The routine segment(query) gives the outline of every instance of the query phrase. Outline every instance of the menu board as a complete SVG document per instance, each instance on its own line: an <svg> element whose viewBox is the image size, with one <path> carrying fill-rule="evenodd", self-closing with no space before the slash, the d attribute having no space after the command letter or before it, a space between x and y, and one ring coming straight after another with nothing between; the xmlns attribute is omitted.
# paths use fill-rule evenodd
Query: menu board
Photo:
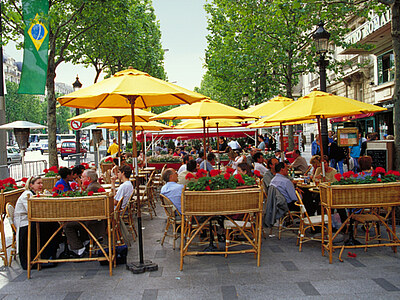
<svg viewBox="0 0 400 300"><path fill-rule="evenodd" d="M358 145L359 142L358 137L358 128L354 127L355 128L339 128L337 132L337 138L338 136L337 142L338 146L343 147L353 146Z"/></svg>
<svg viewBox="0 0 400 300"><path fill-rule="evenodd" d="M387 150L383 149L367 149L366 152L367 155L372 157L372 164L373 168L380 167L384 168L386 170L388 169L387 160Z"/></svg>

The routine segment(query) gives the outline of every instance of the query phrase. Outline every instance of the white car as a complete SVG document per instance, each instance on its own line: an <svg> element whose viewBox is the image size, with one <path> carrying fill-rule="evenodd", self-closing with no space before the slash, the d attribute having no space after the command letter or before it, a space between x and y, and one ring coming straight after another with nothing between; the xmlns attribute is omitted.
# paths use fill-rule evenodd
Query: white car
<svg viewBox="0 0 400 300"><path fill-rule="evenodd" d="M8 147L7 150L7 162L8 164L15 163L20 163L22 161L22 157L18 150L18 149L12 147Z"/></svg>

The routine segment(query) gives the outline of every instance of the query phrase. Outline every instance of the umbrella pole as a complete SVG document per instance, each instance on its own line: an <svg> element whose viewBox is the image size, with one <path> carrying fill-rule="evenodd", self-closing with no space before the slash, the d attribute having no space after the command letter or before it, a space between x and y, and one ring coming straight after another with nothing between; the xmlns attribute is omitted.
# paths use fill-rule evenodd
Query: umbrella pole
<svg viewBox="0 0 400 300"><path fill-rule="evenodd" d="M283 126L281 121L280 123L280 138L281 150L280 148L281 152L281 162L284 162L285 154L284 147L283 130Z"/></svg>
<svg viewBox="0 0 400 300"><path fill-rule="evenodd" d="M206 150L206 118L204 117L202 117L203 123L203 139L204 155L204 160L206 160L207 153ZM206 163L205 161L205 165L206 167Z"/></svg>
<svg viewBox="0 0 400 300"><path fill-rule="evenodd" d="M158 265L153 263L150 261L144 261L143 250L142 222L141 215L140 190L139 184L137 152L135 122L135 114L134 107L135 101L139 96L129 96L128 99L130 103L131 107L132 121L132 143L133 161L133 165L135 173L135 182L137 201L137 222L138 226L137 231L138 231L139 251L139 262L128 263L126 267L134 273L134 274L143 273L147 271L154 271L158 270Z"/></svg>
<svg viewBox="0 0 400 300"><path fill-rule="evenodd" d="M211 145L210 142L209 127L207 127L207 139L208 149L209 149Z"/></svg>
<svg viewBox="0 0 400 300"><path fill-rule="evenodd" d="M219 158L218 168L220 171L220 167L221 163L219 153L220 153L219 148L219 129L218 124L220 123L216 122L216 126L217 140L217 150L216 148Z"/></svg>
<svg viewBox="0 0 400 300"><path fill-rule="evenodd" d="M323 156L324 156L322 144L321 129L320 122L320 118L318 115L317 120L318 127L319 139L320 144L321 160L321 165L323 180L325 180L325 167L323 161Z"/></svg>
<svg viewBox="0 0 400 300"><path fill-rule="evenodd" d="M145 131L144 130L142 131L144 138L144 146L143 159L146 167L147 167L147 163L146 154L147 150L146 137Z"/></svg>
<svg viewBox="0 0 400 300"><path fill-rule="evenodd" d="M121 118L123 117L115 117L116 121L117 119L118 129L118 142L119 146L118 153L119 163L122 161L120 160L121 154L121 133L120 126Z"/></svg>

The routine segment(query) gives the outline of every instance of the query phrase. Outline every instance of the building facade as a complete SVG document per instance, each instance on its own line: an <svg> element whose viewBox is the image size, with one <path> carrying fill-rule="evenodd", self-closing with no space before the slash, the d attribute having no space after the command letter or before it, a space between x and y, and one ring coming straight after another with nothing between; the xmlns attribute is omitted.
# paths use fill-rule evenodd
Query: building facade
<svg viewBox="0 0 400 300"><path fill-rule="evenodd" d="M327 92L341 96L352 98L363 102L380 106L387 108L387 111L373 114L366 114L344 117L330 119L330 125L332 129L343 127L358 127L360 131L364 134L375 132L379 133L381 140L384 135L390 134L393 135L393 104L392 97L394 89L394 56L392 47L391 26L391 17L389 10L381 15L377 15L371 14L370 19L355 17L348 20L348 25L352 30L345 38L346 42L355 43L362 45L369 45L369 49L357 48L343 49L339 47L334 48L333 59L339 61L348 61L341 74L328 71L327 76ZM318 74L308 74L303 76L303 80L302 95L308 94L315 88L319 89L319 78ZM304 126L304 130L307 135L316 132L315 126Z"/></svg>

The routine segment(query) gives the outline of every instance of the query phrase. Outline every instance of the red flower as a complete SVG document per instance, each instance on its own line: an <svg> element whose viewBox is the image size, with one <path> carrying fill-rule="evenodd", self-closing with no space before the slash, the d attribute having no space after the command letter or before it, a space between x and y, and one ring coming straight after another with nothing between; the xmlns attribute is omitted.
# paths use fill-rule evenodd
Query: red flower
<svg viewBox="0 0 400 300"><path fill-rule="evenodd" d="M20 180L25 183L26 183L28 179L29 178L24 177Z"/></svg>
<svg viewBox="0 0 400 300"><path fill-rule="evenodd" d="M74 165L72 165L71 164L70 169L73 169L74 167Z"/></svg>
<svg viewBox="0 0 400 300"><path fill-rule="evenodd" d="M378 183L379 182L382 182L382 179L381 178L377 178Z"/></svg>
<svg viewBox="0 0 400 300"><path fill-rule="evenodd" d="M239 184L244 184L245 183L241 175L242 174L237 174L234 176L235 180L236 178Z"/></svg>
<svg viewBox="0 0 400 300"><path fill-rule="evenodd" d="M335 179L338 181L340 181L342 176L340 173L338 173L334 175Z"/></svg>
<svg viewBox="0 0 400 300"><path fill-rule="evenodd" d="M375 169L376 173L386 173L385 169L381 167L378 167Z"/></svg>
<svg viewBox="0 0 400 300"><path fill-rule="evenodd" d="M211 170L210 172L210 176L213 177L217 176L217 175L221 174L221 171L219 170Z"/></svg>
<svg viewBox="0 0 400 300"><path fill-rule="evenodd" d="M57 187L53 187L52 190L52 192L55 192L59 189Z"/></svg>
<svg viewBox="0 0 400 300"><path fill-rule="evenodd" d="M185 177L186 180L189 180L195 177L192 173L187 173Z"/></svg>
<svg viewBox="0 0 400 300"><path fill-rule="evenodd" d="M352 177L357 178L358 176L358 174L356 173L352 175L354 176Z"/></svg>
<svg viewBox="0 0 400 300"><path fill-rule="evenodd" d="M15 184L13 187L14 189L18 189L18 188Z"/></svg>
<svg viewBox="0 0 400 300"><path fill-rule="evenodd" d="M5 188L5 186L4 185L0 185L0 190L6 189Z"/></svg>
<svg viewBox="0 0 400 300"><path fill-rule="evenodd" d="M90 182L89 180L85 180L84 182L83 180L83 185L86 186L87 186L91 183Z"/></svg>
<svg viewBox="0 0 400 300"><path fill-rule="evenodd" d="M64 185L62 185L61 183L56 186L57 190L61 190L60 191L64 190Z"/></svg>
<svg viewBox="0 0 400 300"><path fill-rule="evenodd" d="M351 176L350 171L348 172L344 172L343 175L344 178L349 178Z"/></svg>
<svg viewBox="0 0 400 300"><path fill-rule="evenodd" d="M261 174L259 170L254 170L254 175L258 177L261 177Z"/></svg>
<svg viewBox="0 0 400 300"><path fill-rule="evenodd" d="M235 169L231 168L232 167L227 167L226 170L226 172L231 174L235 172Z"/></svg>
<svg viewBox="0 0 400 300"><path fill-rule="evenodd" d="M44 169L43 171L46 175L49 171L49 169Z"/></svg>
<svg viewBox="0 0 400 300"><path fill-rule="evenodd" d="M54 194L51 196L56 197L58 196L58 193L52 193Z"/></svg>
<svg viewBox="0 0 400 300"><path fill-rule="evenodd" d="M231 174L229 173L224 173L224 176L225 180L229 180L231 176Z"/></svg>
<svg viewBox="0 0 400 300"><path fill-rule="evenodd" d="M88 169L89 168L89 164L87 163L82 163L80 164L86 168L84 169Z"/></svg>
<svg viewBox="0 0 400 300"><path fill-rule="evenodd" d="M76 182L72 182L70 185L72 190L76 190L78 188L78 184Z"/></svg>
<svg viewBox="0 0 400 300"><path fill-rule="evenodd" d="M104 192L105 192L105 189L102 187L101 186L98 190L99 193Z"/></svg>
<svg viewBox="0 0 400 300"><path fill-rule="evenodd" d="M89 191L88 194L88 196L92 196L94 192L93 191Z"/></svg>
<svg viewBox="0 0 400 300"><path fill-rule="evenodd" d="M400 172L392 170L390 170L385 174L388 175L400 176Z"/></svg>
<svg viewBox="0 0 400 300"><path fill-rule="evenodd" d="M49 168L49 171L53 171L54 173L58 173L58 169L57 166L53 166Z"/></svg>
<svg viewBox="0 0 400 300"><path fill-rule="evenodd" d="M209 187L208 185L205 187L207 191L211 191L210 185Z"/></svg>
<svg viewBox="0 0 400 300"><path fill-rule="evenodd" d="M38 194L34 197L40 197L40 195Z"/></svg>
<svg viewBox="0 0 400 300"><path fill-rule="evenodd" d="M207 172L207 171L203 169L199 169L196 174L197 179L198 178L206 176Z"/></svg>

